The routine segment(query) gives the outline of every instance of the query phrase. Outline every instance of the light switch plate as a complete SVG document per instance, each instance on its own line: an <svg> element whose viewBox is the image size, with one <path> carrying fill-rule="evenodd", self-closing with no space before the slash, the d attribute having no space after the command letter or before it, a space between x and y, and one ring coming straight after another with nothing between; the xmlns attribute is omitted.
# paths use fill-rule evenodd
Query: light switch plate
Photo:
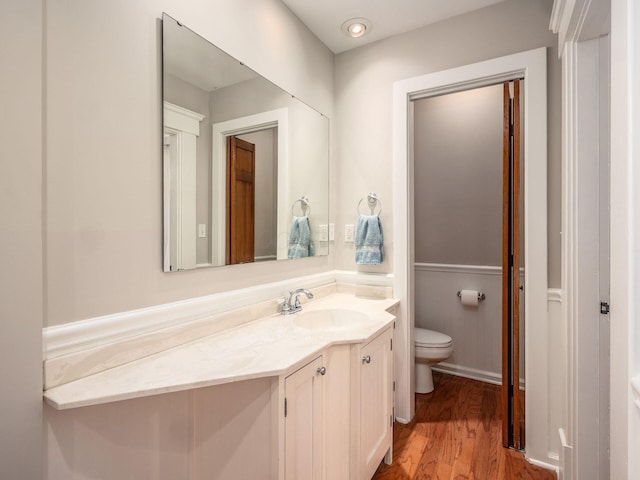
<svg viewBox="0 0 640 480"><path fill-rule="evenodd" d="M352 224L346 224L345 227L345 233L344 238L345 242L354 242L354 225Z"/></svg>
<svg viewBox="0 0 640 480"><path fill-rule="evenodd" d="M199 224L198 227L198 234L200 238L205 238L206 236L206 224Z"/></svg>
<svg viewBox="0 0 640 480"><path fill-rule="evenodd" d="M328 225L326 224L322 224L320 225L319 226L319 240L322 241L328 241Z"/></svg>
<svg viewBox="0 0 640 480"><path fill-rule="evenodd" d="M334 241L335 239L335 225L334 223L330 223L329 226L329 241Z"/></svg>

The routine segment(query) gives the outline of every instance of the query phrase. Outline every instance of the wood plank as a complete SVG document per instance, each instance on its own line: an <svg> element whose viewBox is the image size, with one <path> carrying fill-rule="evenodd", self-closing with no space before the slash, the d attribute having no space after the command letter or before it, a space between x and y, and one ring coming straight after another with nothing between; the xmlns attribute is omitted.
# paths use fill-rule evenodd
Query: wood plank
<svg viewBox="0 0 640 480"><path fill-rule="evenodd" d="M509 330L509 284L510 214L510 101L509 82L504 82L503 87L503 175L502 188L503 192L502 217L502 403L502 437L503 446L509 446L509 387L510 383L509 372L509 343L510 339Z"/></svg>
<svg viewBox="0 0 640 480"><path fill-rule="evenodd" d="M501 422L501 390L499 386L459 377L434 372L435 389L431 394L416 395L416 416L408 425L396 423L394 427L394 460L392 465L380 464L373 480L427 480L441 479L506 480L520 479L537 480L557 480L555 472L532 465L525 459L522 453L502 447Z"/></svg>
<svg viewBox="0 0 640 480"><path fill-rule="evenodd" d="M227 264L249 263L254 261L255 239L254 227L255 223L255 145L232 135L228 140L228 157L227 164L228 168L227 203Z"/></svg>
<svg viewBox="0 0 640 480"><path fill-rule="evenodd" d="M512 248L513 252L512 281L512 335L511 340L513 348L512 355L513 387L513 414L511 419L513 426L513 447L519 450L525 446L521 443L520 421L521 416L520 403L520 390L519 386L520 372L520 323L519 319L520 307L519 273L520 263L520 100L520 80L514 80L513 113L513 145L512 154L513 158L512 199Z"/></svg>

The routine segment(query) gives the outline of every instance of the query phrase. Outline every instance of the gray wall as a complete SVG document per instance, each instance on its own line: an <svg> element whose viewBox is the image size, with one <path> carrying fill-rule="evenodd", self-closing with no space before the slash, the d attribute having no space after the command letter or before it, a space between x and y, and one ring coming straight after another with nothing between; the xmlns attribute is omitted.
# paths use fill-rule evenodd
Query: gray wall
<svg viewBox="0 0 640 480"><path fill-rule="evenodd" d="M42 2L38 0L10 0L2 3L0 18L0 60L2 67L0 95L0 145L2 145L0 185L0 249L2 260L0 279L0 355L0 381L2 396L0 412L0 479L37 479L42 477L42 342L43 304L42 153Z"/></svg>
<svg viewBox="0 0 640 480"><path fill-rule="evenodd" d="M279 0L183 2L177 0L88 2L81 0L53 0L47 3L46 119L48 138L45 150L47 158L46 199L46 325L57 325L93 317L334 269L331 256L284 262L234 266L168 274L162 273L161 62L160 14L164 11L293 94L331 116L333 104L333 55Z"/></svg>
<svg viewBox="0 0 640 480"><path fill-rule="evenodd" d="M508 0L495 5L337 55L335 63L336 74L335 85L336 98L333 142L335 149L337 203L336 228L336 268L349 270L357 268L368 271L393 272L392 256L393 252L393 198L405 192L394 192L390 180L393 174L392 135L392 87L396 81L544 46L548 46L548 104L549 252L549 283L551 287L560 287L561 151L560 135L561 131L561 66L558 60L555 36L548 28L553 0ZM376 191L383 203L382 219L385 229L386 260L381 266L356 267L353 249L341 241L345 223L354 223L356 204L368 191Z"/></svg>
<svg viewBox="0 0 640 480"><path fill-rule="evenodd" d="M414 101L415 256L416 262L468 265L501 265L502 243L502 84L489 87Z"/></svg>

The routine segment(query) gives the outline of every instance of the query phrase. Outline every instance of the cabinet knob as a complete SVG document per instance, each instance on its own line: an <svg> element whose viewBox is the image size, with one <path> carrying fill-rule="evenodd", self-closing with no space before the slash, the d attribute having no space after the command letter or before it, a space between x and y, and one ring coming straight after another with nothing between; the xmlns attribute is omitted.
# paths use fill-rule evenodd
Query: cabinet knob
<svg viewBox="0 0 640 480"><path fill-rule="evenodd" d="M371 362L371 356L367 355L362 357L362 362L368 364Z"/></svg>
<svg viewBox="0 0 640 480"><path fill-rule="evenodd" d="M325 375L326 373L326 368L323 366L317 368L317 373L322 374L320 375Z"/></svg>

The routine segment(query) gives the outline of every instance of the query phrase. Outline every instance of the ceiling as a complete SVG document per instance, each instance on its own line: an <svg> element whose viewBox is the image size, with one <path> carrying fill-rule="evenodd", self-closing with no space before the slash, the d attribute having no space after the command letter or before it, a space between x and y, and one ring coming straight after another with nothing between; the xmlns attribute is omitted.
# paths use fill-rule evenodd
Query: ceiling
<svg viewBox="0 0 640 480"><path fill-rule="evenodd" d="M452 17L498 3L505 0L281 0L333 53L338 53ZM365 18L371 22L372 27L366 35L358 38L350 38L341 31L342 24L352 18Z"/></svg>

